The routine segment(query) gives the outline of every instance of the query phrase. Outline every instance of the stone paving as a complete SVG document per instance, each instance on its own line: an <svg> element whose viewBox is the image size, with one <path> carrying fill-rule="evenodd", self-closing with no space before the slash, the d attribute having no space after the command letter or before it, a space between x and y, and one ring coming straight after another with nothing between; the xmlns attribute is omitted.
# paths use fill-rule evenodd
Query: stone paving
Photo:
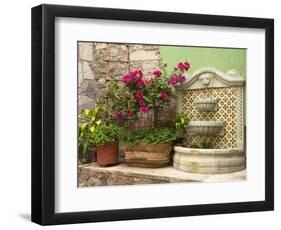
<svg viewBox="0 0 281 230"><path fill-rule="evenodd" d="M114 185L146 184L172 183L193 182L217 182L240 181L246 179L246 171L244 170L232 173L212 175L204 174L189 173L181 171L176 169L171 166L163 168L154 169L150 168L141 168L128 166L125 164L120 164L115 166L109 167L99 167L96 162L88 164L80 165L79 168L79 187L97 186Z"/></svg>

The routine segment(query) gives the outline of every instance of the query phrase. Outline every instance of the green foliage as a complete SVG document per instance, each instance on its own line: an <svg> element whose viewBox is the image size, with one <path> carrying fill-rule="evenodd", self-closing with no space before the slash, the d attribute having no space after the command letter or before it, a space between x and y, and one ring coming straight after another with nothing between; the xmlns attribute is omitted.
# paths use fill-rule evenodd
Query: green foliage
<svg viewBox="0 0 281 230"><path fill-rule="evenodd" d="M103 110L98 106L97 106L93 109L89 109L85 108L80 112L78 117L79 121L78 142L79 152L81 152L85 157L85 154L91 151L93 147L93 144L90 139L90 134L94 132L97 126L99 126L102 122L101 117L102 119L103 114Z"/></svg>
<svg viewBox="0 0 281 230"><path fill-rule="evenodd" d="M146 97L144 98L149 108L153 108L156 111L160 111L165 107L169 105L170 98L173 97L172 92L172 88L168 83L169 77L170 77L166 70L166 68L164 68L162 63L160 63L160 68L159 68L162 73L161 77L155 77L151 79L149 85L148 83L145 89L145 91ZM163 101L160 97L161 92L165 92L168 98L167 101Z"/></svg>
<svg viewBox="0 0 281 230"><path fill-rule="evenodd" d="M200 146L198 144L194 143L193 142L190 146L190 148L200 148Z"/></svg>
<svg viewBox="0 0 281 230"><path fill-rule="evenodd" d="M104 107L107 104L108 113L110 120L115 119L114 114L114 112L120 111L125 113L128 108L129 104L129 101L134 97L133 92L129 91L125 86L125 85L115 81L111 81L108 85L108 91L107 95L109 99L107 103L106 104L105 98L101 97L99 103L103 104ZM130 110L131 110L135 115L137 111L135 107L135 106L131 106Z"/></svg>
<svg viewBox="0 0 281 230"><path fill-rule="evenodd" d="M201 143L201 146L197 145L199 144L193 143L188 147L192 148L196 148L207 149L212 149L213 147L212 143L211 142L207 142L205 141Z"/></svg>
<svg viewBox="0 0 281 230"><path fill-rule="evenodd" d="M96 127L96 129L90 135L90 142L97 146L100 145L102 145L116 141L118 141L122 135L123 131L123 129L113 124L111 124L107 125L103 123Z"/></svg>
<svg viewBox="0 0 281 230"><path fill-rule="evenodd" d="M175 127L176 129L185 128L187 127L189 123L189 119L186 114L185 114L182 112L178 113L176 115Z"/></svg>
<svg viewBox="0 0 281 230"><path fill-rule="evenodd" d="M123 139L124 142L130 145L135 145L142 142L153 145L154 144L167 143L171 143L176 140L176 136L174 131L170 129L166 128L151 128L153 129L138 130L132 131L127 134Z"/></svg>
<svg viewBox="0 0 281 230"><path fill-rule="evenodd" d="M176 130L176 134L178 138L183 138L185 128L187 127L189 123L189 119L186 114L185 114L182 112L176 114L175 126Z"/></svg>
<svg viewBox="0 0 281 230"><path fill-rule="evenodd" d="M207 142L205 141L201 143L203 144L200 146L204 149L212 149L213 147L212 143L211 142Z"/></svg>

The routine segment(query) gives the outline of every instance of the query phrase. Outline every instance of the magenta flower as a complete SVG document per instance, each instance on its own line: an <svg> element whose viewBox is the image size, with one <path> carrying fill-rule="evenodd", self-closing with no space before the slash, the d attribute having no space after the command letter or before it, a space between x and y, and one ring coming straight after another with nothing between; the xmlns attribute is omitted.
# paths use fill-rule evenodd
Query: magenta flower
<svg viewBox="0 0 281 230"><path fill-rule="evenodd" d="M147 83L147 81L143 79L143 73L141 69L137 69L123 76L122 80L121 81L129 87L133 86L144 87Z"/></svg>
<svg viewBox="0 0 281 230"><path fill-rule="evenodd" d="M137 85L143 87L147 85L148 81L149 80L145 80L141 78L139 79L138 80Z"/></svg>
<svg viewBox="0 0 281 230"><path fill-rule="evenodd" d="M139 69L137 70L140 77L143 77L143 73L141 69Z"/></svg>
<svg viewBox="0 0 281 230"><path fill-rule="evenodd" d="M177 77L177 81L178 83L182 83L186 80L185 76L181 76L181 75Z"/></svg>
<svg viewBox="0 0 281 230"><path fill-rule="evenodd" d="M168 100L168 96L165 92L161 92L160 97L162 101L167 101Z"/></svg>
<svg viewBox="0 0 281 230"><path fill-rule="evenodd" d="M115 119L119 120L122 116L122 113L120 112L115 112Z"/></svg>
<svg viewBox="0 0 281 230"><path fill-rule="evenodd" d="M178 83L184 83L182 82L186 81L186 79L184 75L180 75L176 76L178 75L175 75L171 76L172 77L168 80L168 84L172 85L176 85Z"/></svg>
<svg viewBox="0 0 281 230"><path fill-rule="evenodd" d="M128 110L127 113L127 117L132 117L134 114L132 111Z"/></svg>
<svg viewBox="0 0 281 230"><path fill-rule="evenodd" d="M148 107L146 106L141 106L139 109L140 112L144 113L148 112Z"/></svg>
<svg viewBox="0 0 281 230"><path fill-rule="evenodd" d="M122 81L123 83L128 85L129 84L133 83L135 76L136 76L134 72L131 72L123 76Z"/></svg>
<svg viewBox="0 0 281 230"><path fill-rule="evenodd" d="M188 71L190 67L190 63L186 62L182 63L184 62L179 62L177 66L182 72Z"/></svg>
<svg viewBox="0 0 281 230"><path fill-rule="evenodd" d="M143 93L139 91L137 91L135 96L135 100L138 101L140 101L143 97Z"/></svg>
<svg viewBox="0 0 281 230"><path fill-rule="evenodd" d="M176 76L172 76L168 81L169 84L171 85L175 85L177 83Z"/></svg>
<svg viewBox="0 0 281 230"><path fill-rule="evenodd" d="M159 70L155 70L153 73L156 77L160 77L162 74L163 73Z"/></svg>
<svg viewBox="0 0 281 230"><path fill-rule="evenodd" d="M145 102L141 99L139 102L140 105L142 106L146 106Z"/></svg>
<svg viewBox="0 0 281 230"><path fill-rule="evenodd" d="M190 63L188 62L184 62L186 70L187 72L190 68Z"/></svg>

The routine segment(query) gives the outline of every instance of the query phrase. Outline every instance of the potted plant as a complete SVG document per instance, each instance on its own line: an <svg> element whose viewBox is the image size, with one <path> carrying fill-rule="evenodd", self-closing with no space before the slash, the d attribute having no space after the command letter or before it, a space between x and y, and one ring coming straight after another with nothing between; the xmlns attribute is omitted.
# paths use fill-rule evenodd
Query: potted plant
<svg viewBox="0 0 281 230"><path fill-rule="evenodd" d="M78 117L79 121L78 143L79 161L82 163L87 163L93 161L95 161L95 151L94 147L95 147L91 140L91 133L93 133L96 127L100 125L101 123L101 119L103 116L103 112L101 108L102 107L97 106L96 105L94 109L90 109L86 108L84 109L80 112Z"/></svg>
<svg viewBox="0 0 281 230"><path fill-rule="evenodd" d="M177 137L175 145L180 146L184 145L183 144L184 134L185 129L188 125L189 123L189 119L186 114L185 114L182 112L176 114L175 129L176 127L176 135Z"/></svg>
<svg viewBox="0 0 281 230"><path fill-rule="evenodd" d="M102 123L96 127L94 131L90 134L90 139L92 143L96 146L96 150L97 162L100 166L110 166L118 164L119 141L119 140L122 135L122 128L121 128L114 124L108 124Z"/></svg>
<svg viewBox="0 0 281 230"><path fill-rule="evenodd" d="M176 140L176 136L172 129L166 128L151 128L153 129L137 130L130 132L125 135L123 140L124 144L124 150L126 163L131 166L156 168L168 166L170 161L170 153L172 149L172 142Z"/></svg>
<svg viewBox="0 0 281 230"><path fill-rule="evenodd" d="M155 70L152 77L146 79L141 69L137 69L124 75L120 82L113 82L109 87L109 91L106 98L102 99L101 104L105 104L107 108L106 110L109 118L121 123L129 129L137 129L137 131L129 132L125 140L124 150L126 163L133 166L146 167L163 167L169 165L170 159L171 143L176 139L174 129L162 128L157 128L157 120L158 114L165 107L169 105L174 93L174 86L181 84L186 80L185 74L189 69L191 65L187 62L180 62L174 67L172 74L167 74L166 65L160 65L160 69Z"/></svg>

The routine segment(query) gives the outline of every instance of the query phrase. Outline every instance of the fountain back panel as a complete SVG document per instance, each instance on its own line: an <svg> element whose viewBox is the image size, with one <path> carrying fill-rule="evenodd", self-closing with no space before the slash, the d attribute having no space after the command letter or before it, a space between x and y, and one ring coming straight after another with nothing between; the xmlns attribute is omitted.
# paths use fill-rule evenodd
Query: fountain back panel
<svg viewBox="0 0 281 230"><path fill-rule="evenodd" d="M232 172L245 168L244 132L243 105L243 96L244 78L240 76L239 72L234 70L229 70L226 74L217 70L209 68L205 68L195 72L191 78L185 83L177 88L177 111L186 113L191 121L189 126L186 130L184 137L184 142L187 148L175 148L174 167L188 172L211 173L209 174ZM203 143L211 143L213 151L205 151L204 155L201 148L192 150L190 147L197 145L201 146Z"/></svg>

